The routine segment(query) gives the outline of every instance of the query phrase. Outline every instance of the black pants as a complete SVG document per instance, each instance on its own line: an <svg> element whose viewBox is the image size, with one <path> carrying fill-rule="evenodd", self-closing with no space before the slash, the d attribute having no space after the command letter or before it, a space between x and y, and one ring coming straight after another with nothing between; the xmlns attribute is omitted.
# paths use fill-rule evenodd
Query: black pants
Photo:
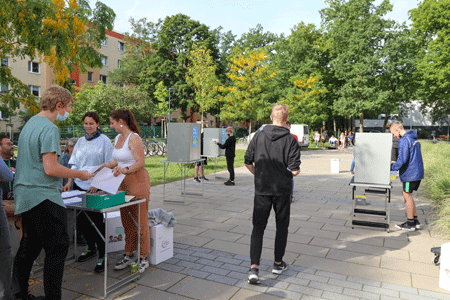
<svg viewBox="0 0 450 300"><path fill-rule="evenodd" d="M105 236L105 229L104 218L103 213L85 211L80 213L77 217L77 228L83 235L88 245L88 249L93 250L98 249L99 258L105 257L105 243L102 237ZM103 235L99 235L97 231L86 216L86 213L101 233ZM74 183L73 188L74 190L78 190L85 191Z"/></svg>
<svg viewBox="0 0 450 300"><path fill-rule="evenodd" d="M68 252L69 244L69 238L67 230L67 209L48 200L47 199L27 212L22 213L23 236L21 240L19 248L15 257L13 271L13 283L20 285L14 288L20 291L16 296L19 298L25 299L28 292L28 282L33 263L40 253L43 247L45 254L44 267L43 274L45 299L52 300L61 300L61 288L66 257Z"/></svg>
<svg viewBox="0 0 450 300"><path fill-rule="evenodd" d="M230 174L230 180L233 181L235 180L234 163L234 157L230 158L226 158L227 162L227 167L228 171Z"/></svg>
<svg viewBox="0 0 450 300"><path fill-rule="evenodd" d="M250 254L251 264L259 265L262 250L264 233L272 207L275 211L276 223L276 232L274 252L274 260L277 262L281 262L284 255L287 242L289 222L290 220L290 195L276 196L271 196L255 195L254 199L253 222L253 229L251 237Z"/></svg>

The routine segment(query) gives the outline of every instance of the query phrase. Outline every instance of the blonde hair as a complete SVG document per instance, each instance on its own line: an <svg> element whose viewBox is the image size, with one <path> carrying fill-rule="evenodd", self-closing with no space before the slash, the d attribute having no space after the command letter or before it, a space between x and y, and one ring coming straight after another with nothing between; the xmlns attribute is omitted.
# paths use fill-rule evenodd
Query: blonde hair
<svg viewBox="0 0 450 300"><path fill-rule="evenodd" d="M404 128L401 122L397 121L393 123L390 126L389 130L391 133L395 130L404 130Z"/></svg>
<svg viewBox="0 0 450 300"><path fill-rule="evenodd" d="M233 134L233 130L234 131L232 126L228 126L226 129L226 132L231 132L231 134Z"/></svg>
<svg viewBox="0 0 450 300"><path fill-rule="evenodd" d="M73 101L73 97L70 92L66 89L60 86L52 86L45 91L42 97L40 104L41 110L46 110L51 112L55 111L57 103L60 101L64 108L65 107L70 103Z"/></svg>
<svg viewBox="0 0 450 300"><path fill-rule="evenodd" d="M279 103L273 104L271 116L274 121L279 122L283 122L287 121L289 114L289 109L285 104Z"/></svg>

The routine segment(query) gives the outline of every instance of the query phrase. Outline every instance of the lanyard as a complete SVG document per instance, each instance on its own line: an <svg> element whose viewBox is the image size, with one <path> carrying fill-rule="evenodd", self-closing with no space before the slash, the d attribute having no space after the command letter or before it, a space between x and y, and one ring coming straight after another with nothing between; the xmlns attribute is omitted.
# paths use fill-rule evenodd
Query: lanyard
<svg viewBox="0 0 450 300"><path fill-rule="evenodd" d="M10 160L8 160L8 167L10 171L11 169L11 167ZM11 182L9 182L9 188L11 191Z"/></svg>

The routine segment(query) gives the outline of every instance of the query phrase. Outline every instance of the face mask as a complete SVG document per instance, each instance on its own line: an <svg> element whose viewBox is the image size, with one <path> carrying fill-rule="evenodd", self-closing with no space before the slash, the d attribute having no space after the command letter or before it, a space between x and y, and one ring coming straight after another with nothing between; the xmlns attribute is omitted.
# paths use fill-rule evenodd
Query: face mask
<svg viewBox="0 0 450 300"><path fill-rule="evenodd" d="M64 121L68 118L69 114L66 110L65 113L62 117L58 112L57 116L56 121Z"/></svg>

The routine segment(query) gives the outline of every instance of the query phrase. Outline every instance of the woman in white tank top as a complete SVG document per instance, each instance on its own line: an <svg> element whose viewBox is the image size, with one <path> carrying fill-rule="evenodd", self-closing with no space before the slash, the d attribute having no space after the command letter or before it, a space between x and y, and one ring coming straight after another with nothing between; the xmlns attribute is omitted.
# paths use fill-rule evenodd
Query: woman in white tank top
<svg viewBox="0 0 450 300"><path fill-rule="evenodd" d="M114 175L125 174L126 176L118 190L125 191L126 195L132 195L138 198L144 198L148 201L140 204L140 222L141 228L140 239L141 247L140 251L139 270L142 274L149 265L147 257L150 251L150 235L148 221L148 206L150 194L150 182L149 175L145 167L145 159L143 143L139 135L139 129L131 110L113 110L110 115L110 127L120 134L115 138L115 145L112 155L112 160L103 166L113 169ZM125 208L121 208L121 218L125 233L125 253L121 259L117 262L114 268L120 270L125 268L137 260L133 255L133 251L137 250L137 228ZM127 207L135 220L138 220L138 205L133 205Z"/></svg>

